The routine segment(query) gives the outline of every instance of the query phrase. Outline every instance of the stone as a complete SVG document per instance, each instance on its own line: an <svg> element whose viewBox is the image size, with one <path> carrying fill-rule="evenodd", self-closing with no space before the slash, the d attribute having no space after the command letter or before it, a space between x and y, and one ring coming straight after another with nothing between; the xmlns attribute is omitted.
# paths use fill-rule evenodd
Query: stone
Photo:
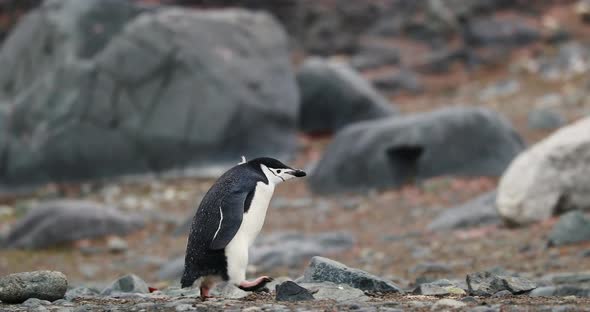
<svg viewBox="0 0 590 312"><path fill-rule="evenodd" d="M296 283L291 281L288 281L276 286L276 301L289 301L293 302L314 300L313 295L306 289L300 286Z"/></svg>
<svg viewBox="0 0 590 312"><path fill-rule="evenodd" d="M428 225L428 229L432 231L440 231L461 229L464 228L502 223L496 207L496 190L481 195L458 206L445 210L441 213Z"/></svg>
<svg viewBox="0 0 590 312"><path fill-rule="evenodd" d="M492 45L509 46L516 46L528 44L540 39L540 35L535 27L529 25L523 17L517 16L500 17L494 16L489 17L480 17L470 20L467 26L467 30L464 38L471 44L478 46L488 46Z"/></svg>
<svg viewBox="0 0 590 312"><path fill-rule="evenodd" d="M590 217L585 215L580 211L576 210L567 213L560 217L558 221L554 226L549 235L548 242L550 246L558 246L583 242L590 241Z"/></svg>
<svg viewBox="0 0 590 312"><path fill-rule="evenodd" d="M508 290L501 290L492 295L492 297L495 297L500 298L505 297L512 296L512 293Z"/></svg>
<svg viewBox="0 0 590 312"><path fill-rule="evenodd" d="M228 299L240 299L244 298L250 294L250 293L242 290L230 283L222 282L224 283L219 283L214 286L211 290L211 295L214 296L223 298Z"/></svg>
<svg viewBox="0 0 590 312"><path fill-rule="evenodd" d="M379 75L377 75L371 79L371 83L379 90L385 91L389 95L395 94L400 92L404 92L416 94L422 92L424 88L418 74L408 69L404 69L398 71L386 73Z"/></svg>
<svg viewBox="0 0 590 312"><path fill-rule="evenodd" d="M451 293L444 288L440 286L428 283L427 283L419 285L417 288L414 289L413 294L417 295L436 296L443 296L448 295Z"/></svg>
<svg viewBox="0 0 590 312"><path fill-rule="evenodd" d="M520 90L520 83L516 80L507 80L505 81L500 81L493 84L487 87L480 92L480 100L484 101L488 101L493 100L504 97L507 97L516 93Z"/></svg>
<svg viewBox="0 0 590 312"><path fill-rule="evenodd" d="M566 124L566 120L565 116L555 109L543 108L535 108L530 111L527 120L529 128L537 130L551 130L559 128Z"/></svg>
<svg viewBox="0 0 590 312"><path fill-rule="evenodd" d="M158 291L160 293L167 296L176 297L195 297L199 296L200 293L198 288L197 287L191 288L181 288L176 286L172 286Z"/></svg>
<svg viewBox="0 0 590 312"><path fill-rule="evenodd" d="M136 293L145 294L150 293L148 285L139 277L133 274L129 274L124 276L123 276L116 280L109 286L104 289L101 293L101 295L106 296L111 296L116 295L122 293Z"/></svg>
<svg viewBox="0 0 590 312"><path fill-rule="evenodd" d="M128 246L127 242L123 239L118 237L114 237L108 241L107 246L110 252L115 253L120 253L124 252L128 250Z"/></svg>
<svg viewBox="0 0 590 312"><path fill-rule="evenodd" d="M469 294L479 296L491 296L500 291L507 290L514 294L521 294L532 290L536 288L536 284L530 280L520 277L496 275L497 274L485 271L483 272L479 272L468 274L466 279L468 287Z"/></svg>
<svg viewBox="0 0 590 312"><path fill-rule="evenodd" d="M543 277L543 280L553 284L590 284L590 271L584 271L580 272L564 272L548 274Z"/></svg>
<svg viewBox="0 0 590 312"><path fill-rule="evenodd" d="M316 300L333 300L337 302L350 302L355 303L368 301L369 297L366 296L364 291L360 289L352 287L346 284L337 284L328 282L316 283L306 283L299 283L299 285L309 290L313 295Z"/></svg>
<svg viewBox="0 0 590 312"><path fill-rule="evenodd" d="M506 119L496 112L483 108L444 108L436 111L356 123L338 132L320 160L311 171L308 180L311 190L319 194L332 194L350 192L362 193L375 189L384 189L443 175L466 176L500 176L516 155L524 149L523 141Z"/></svg>
<svg viewBox="0 0 590 312"><path fill-rule="evenodd" d="M140 229L145 225L143 217L124 213L115 208L88 201L64 199L62 200L52 200L41 202L29 210L26 216L16 222L0 246L6 248L47 248L59 244L72 242L77 240L97 238L109 235L124 235Z"/></svg>
<svg viewBox="0 0 590 312"><path fill-rule="evenodd" d="M242 10L198 10L164 6L154 10L145 10L133 1L100 0L84 1L71 0L65 1L53 0L45 2L16 27L0 50L0 68L7 69L0 76L0 102L10 103L0 118L2 138L0 153L6 156L0 167L0 186L9 190L54 182L70 182L132 175L197 170L234 165L241 154L249 158L263 155L284 158L295 151L299 97L293 69L289 58L287 37L278 22L266 13Z"/></svg>
<svg viewBox="0 0 590 312"><path fill-rule="evenodd" d="M584 298L590 298L590 287L586 287L574 285L562 285L558 286L549 286L541 287L530 292L530 296L536 297L541 296L545 297L552 296L564 297L569 296L574 296Z"/></svg>
<svg viewBox="0 0 590 312"><path fill-rule="evenodd" d="M299 124L302 131L308 133L323 133L336 131L354 122L378 119L394 115L397 111L389 101L381 95L361 76L345 64L318 58L310 58L304 62L297 74L297 79L301 96L300 119Z"/></svg>
<svg viewBox="0 0 590 312"><path fill-rule="evenodd" d="M435 302L433 306L432 307L433 310L446 308L450 308L455 309L465 307L467 304L463 302L457 300L445 298L446 299L441 299Z"/></svg>
<svg viewBox="0 0 590 312"><path fill-rule="evenodd" d="M85 287L78 287L70 289L65 293L64 300L71 301L76 298L85 297L94 297L99 295L100 293L97 289Z"/></svg>
<svg viewBox="0 0 590 312"><path fill-rule="evenodd" d="M395 65L399 63L400 59L399 50L394 46L388 44L374 43L368 43L363 45L357 53L351 58L351 66L356 69L362 71L386 65Z"/></svg>
<svg viewBox="0 0 590 312"><path fill-rule="evenodd" d="M21 304L23 306L30 307L32 308L44 305L50 305L51 303L50 301L37 299L38 298L29 298Z"/></svg>
<svg viewBox="0 0 590 312"><path fill-rule="evenodd" d="M347 267L343 264L333 260L317 256L312 258L309 265L304 272L303 283L313 283L330 282L338 284L345 284L365 291L380 292L386 292L403 293L403 290L393 283L361 270Z"/></svg>
<svg viewBox="0 0 590 312"><path fill-rule="evenodd" d="M590 169L587 165L590 161L590 117L578 121L557 131L518 156L510 165L499 181L497 200L497 209L504 220L511 224L520 225L547 219L555 214L570 210L590 208Z"/></svg>
<svg viewBox="0 0 590 312"><path fill-rule="evenodd" d="M7 303L21 303L31 298L52 301L63 299L67 289L68 282L66 277L63 273L55 271L34 271L32 272L25 272L12 274L0 277L0 301Z"/></svg>

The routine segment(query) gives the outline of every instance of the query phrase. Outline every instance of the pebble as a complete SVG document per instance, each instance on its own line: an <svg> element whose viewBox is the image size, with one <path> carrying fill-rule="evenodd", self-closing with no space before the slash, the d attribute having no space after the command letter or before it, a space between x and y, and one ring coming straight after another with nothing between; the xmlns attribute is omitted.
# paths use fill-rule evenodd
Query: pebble
<svg viewBox="0 0 590 312"><path fill-rule="evenodd" d="M124 252L128 250L128 243L123 239L118 237L114 237L109 240L107 244L108 250L112 253L120 253Z"/></svg>
<svg viewBox="0 0 590 312"><path fill-rule="evenodd" d="M467 303L478 303L478 300L475 298L471 296L466 296L461 299L462 302Z"/></svg>
<svg viewBox="0 0 590 312"><path fill-rule="evenodd" d="M491 297L507 297L512 295L513 294L509 291L507 290L504 290L497 292Z"/></svg>
<svg viewBox="0 0 590 312"><path fill-rule="evenodd" d="M441 299L436 302L432 307L433 311L435 309L440 309L444 307L456 308L460 308L466 306L466 303L452 299L444 298L446 299Z"/></svg>

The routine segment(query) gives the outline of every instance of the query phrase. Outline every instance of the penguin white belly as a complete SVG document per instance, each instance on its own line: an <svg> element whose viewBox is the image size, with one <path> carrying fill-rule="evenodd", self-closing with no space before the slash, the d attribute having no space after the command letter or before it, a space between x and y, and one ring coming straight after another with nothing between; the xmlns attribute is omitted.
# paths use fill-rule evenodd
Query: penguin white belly
<svg viewBox="0 0 590 312"><path fill-rule="evenodd" d="M242 222L235 236L226 247L225 252L227 260L228 274L231 282L238 283L245 280L246 269L248 264L248 249L253 243L263 226L270 201L274 191L274 186L272 183L266 184L258 181L248 212L244 214Z"/></svg>

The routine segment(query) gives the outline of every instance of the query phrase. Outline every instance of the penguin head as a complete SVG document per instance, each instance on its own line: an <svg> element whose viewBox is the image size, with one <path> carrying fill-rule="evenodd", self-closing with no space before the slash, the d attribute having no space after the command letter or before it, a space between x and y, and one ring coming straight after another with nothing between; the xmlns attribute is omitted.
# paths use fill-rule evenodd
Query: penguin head
<svg viewBox="0 0 590 312"><path fill-rule="evenodd" d="M262 158L258 158L248 161L247 164L253 166L256 170L260 170L266 177L270 183L277 184L288 180L297 177L303 177L307 174L302 170L292 168L284 164L278 160L273 158L264 157Z"/></svg>

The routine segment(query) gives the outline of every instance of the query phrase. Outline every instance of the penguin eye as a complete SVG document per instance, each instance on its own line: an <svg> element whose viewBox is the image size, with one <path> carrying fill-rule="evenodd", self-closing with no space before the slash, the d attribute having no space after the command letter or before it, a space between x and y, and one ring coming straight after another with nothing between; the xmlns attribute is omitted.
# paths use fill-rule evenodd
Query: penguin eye
<svg viewBox="0 0 590 312"><path fill-rule="evenodd" d="M277 170L277 173L280 174L281 172L281 170Z"/></svg>

